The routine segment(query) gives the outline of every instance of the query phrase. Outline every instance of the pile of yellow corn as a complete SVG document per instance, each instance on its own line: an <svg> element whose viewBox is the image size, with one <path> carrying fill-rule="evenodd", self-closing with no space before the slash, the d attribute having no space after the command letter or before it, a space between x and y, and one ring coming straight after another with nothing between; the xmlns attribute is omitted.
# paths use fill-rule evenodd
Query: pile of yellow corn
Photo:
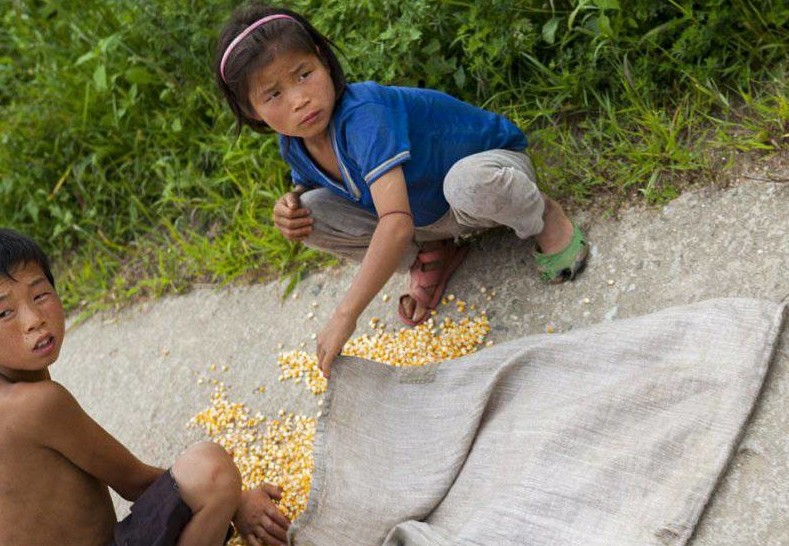
<svg viewBox="0 0 789 546"><path fill-rule="evenodd" d="M260 415L252 416L249 409L242 404L227 401L227 387L214 379L215 390L211 397L211 406L192 419L192 425L202 427L209 437L224 447L233 457L240 470L245 488L252 488L264 482L277 483L284 491L279 505L282 511L292 520L299 516L306 507L310 488L313 465L312 455L316 423L316 418L288 414L280 409L278 418L267 419ZM355 356L396 366L419 366L434 362L457 358L473 352L485 342L485 338L490 329L487 317L484 312L474 317L464 317L457 321L446 317L437 327L433 319L414 328L391 332L377 319L371 320L372 334L365 334L350 340L344 347L343 355ZM327 383L317 368L317 357L299 350L279 354L278 360L281 370L280 381L291 380L301 383L302 379L313 394L320 395L326 391ZM466 303L458 300L457 310L463 314L466 310ZM230 546L243 546L241 539L235 537Z"/></svg>
<svg viewBox="0 0 789 546"><path fill-rule="evenodd" d="M204 429L209 438L218 443L232 456L239 469L245 489L257 487L266 481L283 486L283 495L279 506L291 520L302 513L306 506L312 475L312 450L316 426L315 418L287 414L281 409L278 418L267 419L260 415L252 416L248 407L240 403L232 403L227 400L227 388L221 384L215 388L211 398L211 406L193 417L191 423ZM261 429L265 423L265 434Z"/></svg>

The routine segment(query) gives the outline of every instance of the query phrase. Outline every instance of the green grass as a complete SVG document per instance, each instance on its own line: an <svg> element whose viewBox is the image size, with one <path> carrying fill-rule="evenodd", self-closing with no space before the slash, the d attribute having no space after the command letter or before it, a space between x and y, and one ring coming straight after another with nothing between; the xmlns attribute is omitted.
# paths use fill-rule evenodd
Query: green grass
<svg viewBox="0 0 789 546"><path fill-rule="evenodd" d="M283 240L270 223L271 204L288 186L284 164L279 160L274 139L245 132L237 141L232 136L233 121L214 88L209 69L217 31L236 2L215 0L128 2L117 0L11 0L0 27L0 209L4 224L31 234L53 255L68 309L85 313L122 305L130 300L186 291L196 283L246 282L281 277L295 281L307 269L329 263L329 258ZM575 207L616 207L639 201L659 205L693 184L714 179L726 165L716 159L738 153L765 155L785 151L789 142L789 97L786 73L789 54L789 9L784 1L708 0L687 1L537 0L296 0L289 2L342 47L350 81L371 79L384 83L434 87L509 116L527 131L543 188Z"/></svg>

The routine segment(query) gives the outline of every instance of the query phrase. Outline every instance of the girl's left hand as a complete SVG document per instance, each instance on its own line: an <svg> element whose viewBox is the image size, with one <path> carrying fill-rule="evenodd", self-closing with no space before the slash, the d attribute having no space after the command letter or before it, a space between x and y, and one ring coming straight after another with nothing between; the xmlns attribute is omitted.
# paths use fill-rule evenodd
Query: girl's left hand
<svg viewBox="0 0 789 546"><path fill-rule="evenodd" d="M356 319L341 314L335 313L332 317L327 325L320 333L317 338L317 347L318 365L324 376L328 379L333 361L341 352L345 344L356 329Z"/></svg>

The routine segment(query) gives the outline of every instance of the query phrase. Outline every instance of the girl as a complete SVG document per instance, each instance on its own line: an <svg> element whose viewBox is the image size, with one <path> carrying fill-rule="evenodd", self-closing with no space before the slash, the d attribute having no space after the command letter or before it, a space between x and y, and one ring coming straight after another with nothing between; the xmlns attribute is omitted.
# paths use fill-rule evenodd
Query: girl
<svg viewBox="0 0 789 546"><path fill-rule="evenodd" d="M238 132L245 124L257 132L278 132L281 155L290 167L295 188L280 198L273 209L273 222L286 238L362 263L351 287L318 337L317 354L321 371L328 377L331 363L355 330L358 317L396 270L410 270L410 290L400 298L399 313L404 322L413 326L427 319L441 298L448 279L462 261L468 249L453 242L460 235L503 224L512 228L519 238L534 237L541 252L535 254L542 278L550 283L573 279L584 265L589 248L580 230L567 218L559 205L537 190L535 173L525 150L526 136L509 120L433 90L383 86L370 82L348 84L329 40L316 31L306 19L290 10L257 4L237 10L221 35L216 62L216 80L237 120Z"/></svg>

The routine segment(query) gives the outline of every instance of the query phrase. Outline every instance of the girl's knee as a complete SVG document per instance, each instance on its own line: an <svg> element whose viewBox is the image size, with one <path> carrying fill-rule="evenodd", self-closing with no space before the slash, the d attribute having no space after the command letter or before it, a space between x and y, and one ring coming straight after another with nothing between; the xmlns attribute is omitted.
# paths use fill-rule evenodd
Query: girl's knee
<svg viewBox="0 0 789 546"><path fill-rule="evenodd" d="M212 442L202 442L193 445L186 449L176 460L172 467L172 471L184 502L195 510L212 503L237 503L240 497L242 483L240 474L230 455L220 446Z"/></svg>
<svg viewBox="0 0 789 546"><path fill-rule="evenodd" d="M301 206L305 208L311 209L315 207L315 205L326 199L326 190L320 189L313 189L304 192L299 195L299 201Z"/></svg>
<svg viewBox="0 0 789 546"><path fill-rule="evenodd" d="M451 167L444 180L444 194L447 201L453 209L472 213L476 208L492 201L519 199L538 192L535 176L527 155L503 150L493 150L468 156L458 161Z"/></svg>
<svg viewBox="0 0 789 546"><path fill-rule="evenodd" d="M464 158L456 162L450 169L445 178L443 188L445 198L453 209L465 209L494 192L501 187L501 179L511 174L511 168L503 165L484 154L476 154Z"/></svg>

